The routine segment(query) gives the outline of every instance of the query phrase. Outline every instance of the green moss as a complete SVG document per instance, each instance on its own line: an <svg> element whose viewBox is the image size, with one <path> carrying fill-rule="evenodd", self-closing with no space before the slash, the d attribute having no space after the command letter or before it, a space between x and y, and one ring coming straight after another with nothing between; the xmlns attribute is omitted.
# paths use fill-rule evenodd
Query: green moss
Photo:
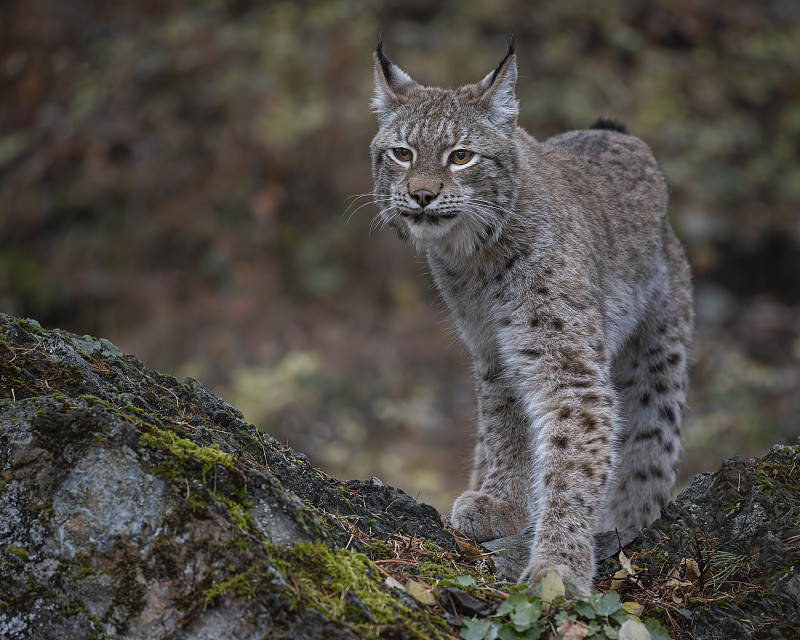
<svg viewBox="0 0 800 640"><path fill-rule="evenodd" d="M204 605L206 607L217 597L228 592L232 592L241 597L244 597L255 594L257 590L257 583L250 579L244 574L237 574L210 587L203 591Z"/></svg>
<svg viewBox="0 0 800 640"><path fill-rule="evenodd" d="M190 508L194 513L199 514L205 513L208 509L209 503L204 499L196 492L190 492L188 501Z"/></svg>
<svg viewBox="0 0 800 640"><path fill-rule="evenodd" d="M352 509L352 505L353 507L351 500L345 496L345 490L340 484L336 489L336 493L339 498Z"/></svg>
<svg viewBox="0 0 800 640"><path fill-rule="evenodd" d="M227 507L228 513L231 521L245 533L249 533L249 523L250 517L246 510L248 508L234 500L216 493L215 497L223 504Z"/></svg>
<svg viewBox="0 0 800 640"><path fill-rule="evenodd" d="M96 573L87 567L81 567L78 572L72 575L76 579L81 580Z"/></svg>
<svg viewBox="0 0 800 640"><path fill-rule="evenodd" d="M127 551L124 556L118 561L112 572L116 585L116 591L113 606L121 608L128 612L126 619L132 619L143 610L146 604L145 599L145 586L138 578L139 560ZM123 633L127 629L120 629Z"/></svg>
<svg viewBox="0 0 800 640"><path fill-rule="evenodd" d="M217 467L222 466L235 477L244 481L244 475L236 466L234 458L221 450L217 444L205 447L201 446L166 429L160 428L148 423L141 422L140 426L146 431L140 435L140 441L143 445L166 454L166 460L150 469L153 474L173 484L181 484L196 476L185 466L193 461L200 464L202 481L211 485L207 487L214 502L224 506L231 522L243 532L248 534L250 518L249 511L253 506L247 499L247 492L245 483L238 487L228 496L217 490ZM187 494L191 510L198 513L204 512L210 504L208 499L194 491Z"/></svg>
<svg viewBox="0 0 800 640"><path fill-rule="evenodd" d="M235 463L233 457L229 454L222 452L217 444L206 447L198 445L190 440L181 437L171 431L153 426L149 426L148 430L140 436L140 441L143 445L168 451L180 463L186 462L188 455L196 458L203 464L204 474L215 466L219 465L235 469Z"/></svg>
<svg viewBox="0 0 800 640"><path fill-rule="evenodd" d="M371 560L382 560L391 558L393 555L393 549L389 544L380 540L371 540L364 544L367 554Z"/></svg>
<svg viewBox="0 0 800 640"><path fill-rule="evenodd" d="M45 336L46 332L37 321L29 318L23 319L15 319L15 320L19 326L29 332L39 336Z"/></svg>
<svg viewBox="0 0 800 640"><path fill-rule="evenodd" d="M671 618L667 610L656 607L649 611L648 612L647 616L649 620L653 619L659 622L663 626L668 629L673 627L674 623Z"/></svg>
<svg viewBox="0 0 800 640"><path fill-rule="evenodd" d="M62 606L61 610L61 614L66 617L70 617L82 614L91 621L95 623L99 622L99 618L91 613L80 600L74 599L69 602L69 603Z"/></svg>
<svg viewBox="0 0 800 640"><path fill-rule="evenodd" d="M431 559L426 559L419 563L417 568L421 576L429 576L439 578L452 579L464 573L451 561L449 561L442 557Z"/></svg>
<svg viewBox="0 0 800 640"><path fill-rule="evenodd" d="M447 626L441 619L417 609L413 609L393 596L366 555L341 549L333 551L321 543L312 544L303 542L288 548L265 543L265 547L276 567L285 576L290 576L298 591L288 591L295 609L314 608L332 620L348 623L364 638L378 638L382 626L402 623L408 638L423 640L447 637ZM352 593L358 599L348 598L348 593ZM363 602L363 608L357 605Z"/></svg>
<svg viewBox="0 0 800 640"><path fill-rule="evenodd" d="M29 557L28 551L24 548L16 545L8 545L6 548L7 551L20 558L25 561L28 561Z"/></svg>
<svg viewBox="0 0 800 640"><path fill-rule="evenodd" d="M765 468L761 467L757 467L755 470L756 477L759 483L764 487L768 489L774 489L775 485L772 481L768 472Z"/></svg>
<svg viewBox="0 0 800 640"><path fill-rule="evenodd" d="M80 550L75 553L74 558L74 563L77 563L83 569L88 570L91 566L93 558L88 552Z"/></svg>

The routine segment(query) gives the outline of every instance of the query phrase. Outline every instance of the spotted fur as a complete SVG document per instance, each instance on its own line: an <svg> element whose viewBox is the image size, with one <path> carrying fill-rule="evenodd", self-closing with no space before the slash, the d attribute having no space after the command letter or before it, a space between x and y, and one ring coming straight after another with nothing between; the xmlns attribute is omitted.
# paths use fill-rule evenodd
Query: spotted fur
<svg viewBox="0 0 800 640"><path fill-rule="evenodd" d="M520 533L528 527L534 532L530 564L519 579L535 583L552 567L584 593L590 589L594 570L593 534L597 531L650 524L669 497L675 477L687 385L687 365L693 325L690 275L683 250L673 233L667 215L667 189L662 173L647 144L603 120L596 129L570 132L539 142L517 126L516 61L512 46L504 61L480 82L450 90L419 85L377 50L375 57L375 99L379 130L371 145L375 200L383 205L378 218L427 255L432 274L461 337L473 357L478 409L478 434L470 489L456 499L451 516L455 526L480 541ZM462 168L452 163L454 150L471 150L473 160ZM403 164L396 157L409 149L414 159Z"/></svg>

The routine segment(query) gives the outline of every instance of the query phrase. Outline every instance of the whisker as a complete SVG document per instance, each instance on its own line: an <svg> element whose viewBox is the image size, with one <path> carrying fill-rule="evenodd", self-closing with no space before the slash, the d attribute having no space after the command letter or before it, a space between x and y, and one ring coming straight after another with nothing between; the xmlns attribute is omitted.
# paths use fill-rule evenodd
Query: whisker
<svg viewBox="0 0 800 640"><path fill-rule="evenodd" d="M480 204L481 206L489 208L498 211L503 212L510 215L513 212L508 208L497 204L497 203L481 199L472 198L467 201L473 203Z"/></svg>
<svg viewBox="0 0 800 640"><path fill-rule="evenodd" d="M392 200L389 198L381 198L368 201L361 204L351 212L346 221L344 226L348 226L347 225L355 214L363 208L371 204L377 205L381 202L386 202Z"/></svg>
<svg viewBox="0 0 800 640"><path fill-rule="evenodd" d="M388 196L382 196L375 194L362 194L358 196L355 196L353 200L347 207L342 214L343 215L347 214L351 208L359 204L358 200L363 198L370 197L367 203L372 202L376 202L389 200L391 198Z"/></svg>
<svg viewBox="0 0 800 640"><path fill-rule="evenodd" d="M383 208L373 217L368 230L368 234L371 236L372 231L376 228L381 231L396 218L399 217L399 211L387 217L386 213L396 208L395 205L391 205Z"/></svg>
<svg viewBox="0 0 800 640"><path fill-rule="evenodd" d="M355 199L368 196L372 196L377 195L372 191L368 192L367 192L359 194L351 195L344 199L346 200L346 201Z"/></svg>

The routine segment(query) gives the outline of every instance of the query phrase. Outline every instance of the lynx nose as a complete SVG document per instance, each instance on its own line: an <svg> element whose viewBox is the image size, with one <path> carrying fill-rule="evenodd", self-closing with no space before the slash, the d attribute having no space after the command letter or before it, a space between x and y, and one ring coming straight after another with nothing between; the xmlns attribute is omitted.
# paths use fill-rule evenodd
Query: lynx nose
<svg viewBox="0 0 800 640"><path fill-rule="evenodd" d="M410 193L411 197L415 199L422 207L426 207L431 201L437 197L437 194L425 189L419 189Z"/></svg>

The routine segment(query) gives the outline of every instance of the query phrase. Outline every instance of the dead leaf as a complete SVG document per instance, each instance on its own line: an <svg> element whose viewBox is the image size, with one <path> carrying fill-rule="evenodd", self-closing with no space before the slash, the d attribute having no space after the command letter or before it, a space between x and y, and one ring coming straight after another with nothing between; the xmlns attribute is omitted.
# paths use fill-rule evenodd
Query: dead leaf
<svg viewBox="0 0 800 640"><path fill-rule="evenodd" d="M641 586L640 581L633 576L642 568L632 564L623 551L620 551L619 556L619 561L622 568L615 573L611 586L611 590L618 590L629 577L636 585Z"/></svg>
<svg viewBox="0 0 800 640"><path fill-rule="evenodd" d="M541 600L543 605L544 611L548 611L552 605L564 600L566 591L563 581L557 571L551 569L545 576L542 582Z"/></svg>
<svg viewBox="0 0 800 640"><path fill-rule="evenodd" d="M622 568L615 573L613 577L612 583L610 587L612 591L616 591L622 586L629 574L626 569Z"/></svg>
<svg viewBox="0 0 800 640"><path fill-rule="evenodd" d="M632 602L626 602L622 604L623 610L630 614L635 616L638 618L642 613L644 609L644 606L638 603L630 601Z"/></svg>
<svg viewBox="0 0 800 640"><path fill-rule="evenodd" d="M485 555L484 550L479 546L474 544L468 540L464 539L456 538L456 542L460 552L467 560L471 560L479 558Z"/></svg>
<svg viewBox="0 0 800 640"><path fill-rule="evenodd" d="M698 563L692 558L684 558L681 563L681 566L685 568L685 578L690 581L694 585L700 578L700 574L701 574Z"/></svg>
<svg viewBox="0 0 800 640"><path fill-rule="evenodd" d="M409 580L406 587L408 594L410 595L421 604L431 606L436 604L436 599L430 588L420 583L413 580Z"/></svg>
<svg viewBox="0 0 800 640"><path fill-rule="evenodd" d="M588 627L579 622L574 622L568 618L565 618L557 629L557 633L562 635L563 640L581 640L587 637L589 631Z"/></svg>
<svg viewBox="0 0 800 640"><path fill-rule="evenodd" d="M677 604L682 604L686 601L689 594L700 579L700 572L698 564L694 559L688 558L683 558L678 567L674 568L669 572L667 581L664 586L672 591L672 600Z"/></svg>
<svg viewBox="0 0 800 640"><path fill-rule="evenodd" d="M387 576L384 582L388 587L398 589L404 592L406 591L405 586L393 577L391 576Z"/></svg>

